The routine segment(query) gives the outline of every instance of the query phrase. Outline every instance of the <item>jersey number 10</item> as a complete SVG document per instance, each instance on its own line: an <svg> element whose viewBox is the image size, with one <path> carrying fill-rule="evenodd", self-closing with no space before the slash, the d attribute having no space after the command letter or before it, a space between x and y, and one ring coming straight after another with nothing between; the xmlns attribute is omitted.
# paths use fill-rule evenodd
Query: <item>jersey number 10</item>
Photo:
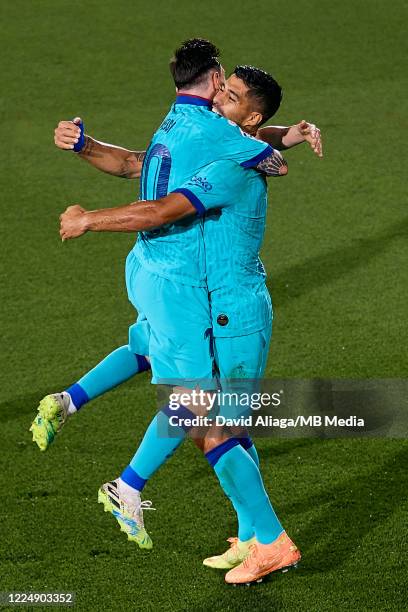
<svg viewBox="0 0 408 612"><path fill-rule="evenodd" d="M171 155L169 149L164 145L158 143L148 150L147 155L144 161L141 179L141 200L153 200L164 197L168 194L168 186L171 167Z"/></svg>

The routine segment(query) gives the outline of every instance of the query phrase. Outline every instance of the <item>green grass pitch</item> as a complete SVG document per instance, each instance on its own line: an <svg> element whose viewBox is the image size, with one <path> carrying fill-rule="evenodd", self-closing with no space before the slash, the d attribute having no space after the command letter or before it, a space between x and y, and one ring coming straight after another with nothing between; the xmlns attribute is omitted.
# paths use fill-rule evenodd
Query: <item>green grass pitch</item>
<svg viewBox="0 0 408 612"><path fill-rule="evenodd" d="M274 122L282 125L305 119L318 123L325 138L325 158L321 162L305 147L289 152L290 176L270 184L270 210L263 254L276 314L268 375L287 377L406 377L407 245L408 216L402 163L406 150L406 89L403 84L406 10L403 0L299 0L295 2L210 0L199 5L185 0L129 1L2 0L1 5L1 216L1 420L0 591L76 591L78 610L199 611L399 611L407 609L406 566L408 447L403 440L260 440L258 444L266 485L282 522L304 553L298 571L272 577L267 583L249 589L225 587L222 575L200 565L204 556L223 550L224 540L235 533L234 517L207 464L188 442L151 481L144 492L158 510L145 515L155 548L149 554L128 543L116 524L96 503L97 488L126 464L155 410L155 396L146 373L88 406L71 421L49 452L40 455L27 430L42 395L64 388L115 347L126 342L126 330L134 315L125 295L123 265L134 238L130 235L90 235L62 245L58 235L58 215L71 202L94 208L136 200L138 183L103 176L53 145L53 130L59 119L82 115L88 132L104 140L143 149L174 96L166 61L182 39L199 35L213 39L223 50L224 65L230 70L237 63L253 63L271 71L285 87L284 102Z"/></svg>

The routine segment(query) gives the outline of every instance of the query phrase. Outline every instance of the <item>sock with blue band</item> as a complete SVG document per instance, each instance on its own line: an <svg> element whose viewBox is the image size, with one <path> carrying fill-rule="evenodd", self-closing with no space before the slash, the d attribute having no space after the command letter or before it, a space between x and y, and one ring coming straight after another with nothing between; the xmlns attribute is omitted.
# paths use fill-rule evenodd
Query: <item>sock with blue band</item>
<svg viewBox="0 0 408 612"><path fill-rule="evenodd" d="M124 345L111 353L86 374L76 383L65 391L70 394L72 402L78 411L82 405L124 382L136 374L150 369L150 364L144 356L135 354L130 351L128 345Z"/></svg>
<svg viewBox="0 0 408 612"><path fill-rule="evenodd" d="M195 415L188 409L180 405L175 411L167 406L158 412L149 425L137 450L129 465L125 468L120 477L129 486L141 492L148 480L173 454L185 439L190 428L183 423L183 419L192 419ZM170 425L170 416L178 420L177 424ZM242 509L240 515L244 515L245 509ZM237 440L235 444L240 444L241 440ZM249 446L247 437L244 441Z"/></svg>
<svg viewBox="0 0 408 612"><path fill-rule="evenodd" d="M224 492L230 500L233 506L237 516L238 528L238 537L241 542L245 542L254 537L254 531L252 523L252 517L251 513L247 511L246 507L240 500L236 494L233 480L229 478L226 472L221 475L217 473L216 464L219 458L227 451L240 443L243 448L248 452L249 447L246 443L246 439L231 439L208 452L206 458L212 466L218 477L222 488Z"/></svg>
<svg viewBox="0 0 408 612"><path fill-rule="evenodd" d="M244 542L255 535L258 541L263 544L268 544L272 542L283 532L283 528L276 516L265 490L258 467L247 451L241 445L238 439L229 439L207 453L206 457L213 467L223 489L232 502L237 511L239 523L239 539Z"/></svg>
<svg viewBox="0 0 408 612"><path fill-rule="evenodd" d="M182 420L186 418L190 419L194 417L193 413L183 406L179 406L176 410L172 410L167 406L158 412L149 425L137 450L129 465L125 468L120 477L125 483L141 492L148 479L172 456L175 451L183 442L187 434L188 428L185 428ZM169 420L171 416L178 417L179 421L177 425L171 426Z"/></svg>

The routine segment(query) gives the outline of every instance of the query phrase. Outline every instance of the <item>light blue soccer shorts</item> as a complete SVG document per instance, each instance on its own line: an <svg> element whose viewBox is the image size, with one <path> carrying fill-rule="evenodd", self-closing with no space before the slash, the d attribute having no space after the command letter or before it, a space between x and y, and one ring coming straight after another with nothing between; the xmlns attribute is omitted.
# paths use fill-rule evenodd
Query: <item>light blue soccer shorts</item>
<svg viewBox="0 0 408 612"><path fill-rule="evenodd" d="M129 327L129 348L133 353L147 357L149 357L150 329L149 324L144 314L140 312L135 323Z"/></svg>
<svg viewBox="0 0 408 612"><path fill-rule="evenodd" d="M189 387L202 386L213 379L213 362L211 340L211 325L210 310L207 289L203 287L195 287L181 284L151 273L141 266L131 250L126 261L126 283L129 299L140 314L137 323L130 330L130 349L140 351L139 341L148 338L148 350L145 354L149 356L152 368L152 382L158 384L174 384Z"/></svg>
<svg viewBox="0 0 408 612"><path fill-rule="evenodd" d="M215 360L218 367L220 380L239 379L258 379L262 378L266 365L270 344L272 329L272 324L259 331L244 336L224 337L214 337L214 350Z"/></svg>
<svg viewBox="0 0 408 612"><path fill-rule="evenodd" d="M259 331L244 336L224 337L214 337L214 354L219 373L219 389L225 393L224 399L217 409L217 413L227 418L245 417L251 413L249 402L245 404L246 398L260 393L260 381L264 373L267 361L272 331L272 320L270 325ZM233 397L237 397L239 401L229 400L229 393Z"/></svg>

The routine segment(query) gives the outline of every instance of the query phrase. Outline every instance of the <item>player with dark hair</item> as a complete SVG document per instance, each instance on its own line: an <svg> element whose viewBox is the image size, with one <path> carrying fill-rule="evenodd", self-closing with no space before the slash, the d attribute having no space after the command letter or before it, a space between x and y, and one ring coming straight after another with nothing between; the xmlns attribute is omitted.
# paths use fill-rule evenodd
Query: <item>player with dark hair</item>
<svg viewBox="0 0 408 612"><path fill-rule="evenodd" d="M235 68L229 80L228 87L228 94L233 99L239 98L241 93L247 101L246 105L241 105L241 112L248 112L250 107L252 112L258 111L262 117L257 119L259 127L276 114L282 99L282 90L280 86L272 76L266 72L258 68L252 66L244 65Z"/></svg>
<svg viewBox="0 0 408 612"><path fill-rule="evenodd" d="M214 68L213 77L222 73L222 69L219 59L220 52L218 48L209 41L201 39L193 39L186 42L176 50L174 56L171 60L169 66L176 88L187 91L193 87L201 86L207 79L207 73Z"/></svg>

